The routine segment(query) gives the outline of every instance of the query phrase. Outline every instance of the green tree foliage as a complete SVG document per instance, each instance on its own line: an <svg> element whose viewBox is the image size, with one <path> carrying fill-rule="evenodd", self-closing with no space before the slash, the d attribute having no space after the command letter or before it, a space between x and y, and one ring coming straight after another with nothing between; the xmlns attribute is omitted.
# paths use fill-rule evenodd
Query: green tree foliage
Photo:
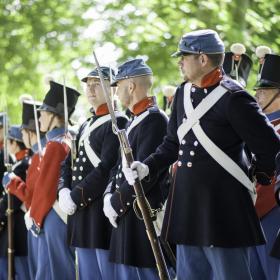
<svg viewBox="0 0 280 280"><path fill-rule="evenodd" d="M67 77L72 80L75 75L71 63L77 56L85 53L79 42L79 37L82 31L82 27L88 24L82 16L92 3L81 0L81 1L62 0L58 1L50 0L2 0L0 3L0 55L1 59L0 68L0 94L8 103L9 114L13 121L20 118L20 110L14 110L20 108L19 103L18 96L24 93L28 93L40 98L46 89L44 86L43 78L47 73L60 70L62 75L67 73Z"/></svg>
<svg viewBox="0 0 280 280"><path fill-rule="evenodd" d="M146 0L98 0L94 1L86 0L1 0L0 5L0 55L1 59L0 68L0 87L1 93L8 101L9 107L13 120L19 119L20 113L18 102L18 96L23 93L31 93L41 98L46 90L42 79L47 72L55 73L61 82L62 76L66 74L66 80L79 89L80 83L77 77L77 72L82 68L92 69L91 47L101 47L109 43L114 44L120 63L130 57L144 56L153 69L155 76L155 83L154 92L158 93L165 84L178 85L181 81L176 59L172 59L170 55L177 49L178 42L183 33L200 28L211 28L217 30L225 42L227 50L234 42L242 42L247 48L247 52L252 58L254 62L254 71L251 75L248 87L251 92L256 79L256 73L258 66L258 62L254 52L258 45L269 45L275 53L279 53L280 47L280 16L278 12L280 8L280 0ZM84 31L88 26L93 26L95 31L84 37Z"/></svg>
<svg viewBox="0 0 280 280"><path fill-rule="evenodd" d="M177 84L181 81L177 65L177 60L169 57L176 49L180 38L184 33L201 28L209 28L217 30L225 42L226 48L229 50L231 44L237 42L243 43L247 47L247 52L252 58L254 62L254 72L251 74L248 87L251 90L256 80L256 70L258 67L258 62L254 52L256 47L260 45L269 45L275 53L279 53L280 47L280 40L278 35L280 31L280 17L278 12L280 8L280 2L276 0L269 1L265 0L195 0L191 1L181 0L137 0L130 2L122 0L109 3L101 17L110 23L104 33L104 40L112 42L122 50L120 60L124 60L128 57L134 57L140 55L147 56L148 62L154 70L156 78L156 86L167 84Z"/></svg>

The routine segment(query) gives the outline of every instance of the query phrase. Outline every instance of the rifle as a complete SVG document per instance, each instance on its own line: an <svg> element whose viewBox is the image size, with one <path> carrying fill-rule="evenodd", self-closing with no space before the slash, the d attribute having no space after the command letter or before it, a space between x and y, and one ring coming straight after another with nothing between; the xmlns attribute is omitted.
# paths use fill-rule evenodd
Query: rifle
<svg viewBox="0 0 280 280"><path fill-rule="evenodd" d="M7 192L8 206L6 211L8 223L8 246L7 250L8 256L8 280L14 280L15 278L15 274L14 253L14 215L13 202L13 198L9 191ZM8 173L12 172L12 165L9 161L9 156L7 147L8 125L8 118L7 113L4 113L3 117L3 121L4 143L4 164L6 168Z"/></svg>
<svg viewBox="0 0 280 280"><path fill-rule="evenodd" d="M136 200L142 215L146 229L147 234L150 242L155 259L158 271L159 276L161 280L171 280L169 274L161 247L155 229L152 218L152 210L146 197L141 183L139 179L137 178L133 187L136 195ZM127 135L125 129L119 129L117 123L116 117L113 109L109 94L106 89L103 75L100 68L95 52L93 54L97 68L100 79L102 90L105 97L108 108L111 116L112 124L112 130L118 137L122 151L126 159L129 168L134 160L132 150L129 143Z"/></svg>

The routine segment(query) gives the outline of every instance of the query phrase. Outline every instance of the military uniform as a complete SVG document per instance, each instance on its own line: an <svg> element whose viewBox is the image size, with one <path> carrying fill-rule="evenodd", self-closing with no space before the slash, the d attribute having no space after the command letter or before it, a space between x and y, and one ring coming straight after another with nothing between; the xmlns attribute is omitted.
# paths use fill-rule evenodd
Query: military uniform
<svg viewBox="0 0 280 280"><path fill-rule="evenodd" d="M256 203L256 209L261 222L262 227L266 237L266 245L254 247L250 249L250 263L253 279L259 280L264 279L277 279L280 269L280 264L279 260L272 258L270 254L277 235L277 233L280 227L280 209L275 199L279 200L278 196L274 194L275 181L270 186L264 186L260 184L256 186L258 197ZM278 75L274 75L280 67L280 56L274 55L266 55L262 63L261 71L258 76L259 79L254 89L263 89L280 88L280 81ZM267 114L269 120L279 135L280 131L280 110Z"/></svg>
<svg viewBox="0 0 280 280"><path fill-rule="evenodd" d="M78 208L74 215L68 216L68 223L67 227L68 235L68 241L70 245L77 248L79 263L79 270L81 279L87 279L86 276L94 276L99 279L98 275L100 272L100 278L109 279L106 275L106 263L103 263L103 267L95 270L92 266L87 267L86 263L81 260L83 253L83 247L90 254L92 259L87 261L92 261L94 257L98 259L97 255L99 250L94 249L109 250L111 231L111 226L109 222L103 214L103 194L106 188L109 178L110 171L115 164L117 159L119 144L117 136L113 133L111 119L108 113L107 107L104 103L99 109L104 108L103 112L99 112L100 110L85 122L82 126L77 136L77 158L71 171L71 155L69 154L62 167L62 178L63 182L60 182L60 186L71 188L71 196ZM127 121L124 116L118 116L118 126L123 129ZM98 158L91 157L92 151ZM95 129L91 128L100 123Z"/></svg>
<svg viewBox="0 0 280 280"><path fill-rule="evenodd" d="M40 157L37 143L31 147L32 152L32 156L29 160L27 172L25 181L18 176L12 179L8 187L10 192L23 202L27 210L29 210L31 203L34 189L36 181L40 173L39 165L40 163ZM38 260L38 238L33 235L30 230L27 232L28 246L28 263L29 273L30 279L36 279L36 272L39 275L44 275L44 272L41 273L37 266ZM36 132L35 124L34 111L34 102L29 100L23 100L22 119L22 123L21 128L25 129ZM41 147L44 148L45 144L45 139L44 137L40 139L41 143ZM36 109L42 104L37 102L35 103ZM37 114L39 119L39 111ZM46 268L41 267L42 270Z"/></svg>
<svg viewBox="0 0 280 280"><path fill-rule="evenodd" d="M16 277L20 277L20 279L29 279L28 271L27 254L27 232L24 221L24 209L22 206L22 202L16 197L12 195L13 206L14 212L14 227L13 231L14 235L14 243L15 267L15 271ZM8 205L8 200L7 195L4 190L3 197L0 202L0 225L1 223L0 232L0 279L6 280L8 276L7 275L8 262L7 261L8 239L8 235L7 220L6 212ZM24 149L15 154L16 160L13 164L12 170L13 174L19 177L24 181L26 177L26 171L28 167L28 163L30 158L30 150ZM8 133L8 139L12 139L16 141L22 142L21 134L20 130L18 126L12 126ZM6 174L3 179L4 183L8 188L9 182L9 174Z"/></svg>
<svg viewBox="0 0 280 280"><path fill-rule="evenodd" d="M38 263L38 270L35 279L75 279L74 254L67 242L67 236L65 218L56 200L61 161L65 159L69 151L69 147L66 143L65 128L55 128L46 133L46 146L43 152L43 155L39 165L40 173L35 184L30 207L30 214L33 224L30 230L39 238L38 244L39 248ZM59 116L63 117L64 113L63 98L63 85L51 81L49 90L39 110L51 112ZM73 89L66 87L67 101L69 118L73 112L79 95L79 93ZM41 273L38 276L38 271Z"/></svg>
<svg viewBox="0 0 280 280"><path fill-rule="evenodd" d="M113 275L113 266L109 263L108 254L111 232L111 226L109 222L103 214L103 194L106 188L109 178L110 171L116 163L118 154L119 144L118 138L113 132L111 118L106 104L102 104L93 112L93 116L88 119L81 127L77 136L77 154L72 170L70 153L62 165L61 176L59 187L60 189L67 188L71 189L70 195L73 201L77 205L77 209L73 215L68 216L68 224L67 228L69 245L76 248L78 259L79 275L80 279L112 279ZM126 117L116 111L118 127L124 128L127 121ZM88 78L94 78L99 79L97 68L88 74L82 81L86 83ZM110 69L107 67L101 67L104 79L110 80Z"/></svg>
<svg viewBox="0 0 280 280"><path fill-rule="evenodd" d="M135 200L135 193L133 187L128 184L122 171L123 166L121 155L113 172L113 178L106 192L112 192L111 204L118 215L118 226L112 230L110 249L110 261L115 262L115 279L158 279L155 260L143 221L137 217L133 207ZM162 141L166 133L167 125L167 117L158 107L153 97L147 97L134 105L133 116L126 129L128 135L128 139L133 152L134 159L139 160L145 159L150 153L154 152L156 148ZM153 209L161 209L166 198L165 185L168 174L168 167L164 167L158 172L158 176L152 180L143 180L142 185L147 198L150 204ZM140 60L133 60L125 63L119 67L116 81L136 76L147 75L152 75L151 69ZM147 72L142 73L143 70ZM142 65L140 69L139 65Z"/></svg>
<svg viewBox="0 0 280 280"><path fill-rule="evenodd" d="M169 204L165 217L163 235L165 239L177 244L177 279L183 279L188 276L192 279L199 279L214 272L214 277L228 277L220 279L235 279L239 277L244 280L250 277L247 255L249 246L264 244L265 240L251 197L247 189L236 179L230 174L207 152L195 135L192 128L179 142L177 133L178 127L187 120L184 108L184 92L185 82L177 90L175 95L174 104L168 127L168 133L163 143L158 147L157 152L148 157L144 162L148 165L152 179L161 167L169 165L178 159L178 167L174 184L169 197ZM260 111L256 101L238 84L231 79L222 77L221 70L215 69L203 78L201 88L192 85L190 89L191 104L195 109L219 84L225 89L225 93L199 121L200 126L208 137L240 167L243 172L249 175L248 167L243 156L244 142L257 157L256 170L256 177L265 184L269 184L275 168L274 158L280 147L279 139L266 118ZM182 39L179 46L179 55L186 53L223 53L224 49L216 32L206 30L186 34ZM263 145L266 141L270 145Z"/></svg>

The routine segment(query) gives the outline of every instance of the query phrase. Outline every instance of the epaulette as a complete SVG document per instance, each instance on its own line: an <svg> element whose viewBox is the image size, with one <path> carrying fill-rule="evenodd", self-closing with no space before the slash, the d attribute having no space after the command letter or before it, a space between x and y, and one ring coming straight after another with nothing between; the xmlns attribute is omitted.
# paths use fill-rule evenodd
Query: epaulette
<svg viewBox="0 0 280 280"><path fill-rule="evenodd" d="M157 105L155 105L148 108L149 113L156 113L160 112L160 111Z"/></svg>
<svg viewBox="0 0 280 280"><path fill-rule="evenodd" d="M241 90L244 90L244 87L237 81L230 78L226 76L225 75L221 81L220 80L220 85L227 89L228 91L233 92Z"/></svg>

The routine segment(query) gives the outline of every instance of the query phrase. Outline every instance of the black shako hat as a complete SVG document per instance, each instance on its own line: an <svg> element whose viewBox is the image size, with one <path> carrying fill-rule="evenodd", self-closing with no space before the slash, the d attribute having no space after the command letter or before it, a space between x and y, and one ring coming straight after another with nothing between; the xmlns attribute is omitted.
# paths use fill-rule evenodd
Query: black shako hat
<svg viewBox="0 0 280 280"><path fill-rule="evenodd" d="M279 55L271 54L266 54L264 57L264 61L259 74L257 83L255 87L255 89L262 88L280 88L280 77L279 73L280 69L280 57Z"/></svg>
<svg viewBox="0 0 280 280"><path fill-rule="evenodd" d="M63 85L53 81L50 81L50 88L45 97L42 105L40 106L38 110L51 112L60 116L64 116L64 102ZM80 93L74 89L70 88L71 87L66 87L68 113L69 119L74 110L75 110L75 106L80 95Z"/></svg>
<svg viewBox="0 0 280 280"><path fill-rule="evenodd" d="M22 123L21 128L24 129L28 129L34 131L36 131L35 121L34 110L34 101L32 100L23 100L22 106ZM40 109L39 108L42 104L42 102L35 101L35 105L36 109ZM40 115L40 111L37 111L37 114L39 120Z"/></svg>

